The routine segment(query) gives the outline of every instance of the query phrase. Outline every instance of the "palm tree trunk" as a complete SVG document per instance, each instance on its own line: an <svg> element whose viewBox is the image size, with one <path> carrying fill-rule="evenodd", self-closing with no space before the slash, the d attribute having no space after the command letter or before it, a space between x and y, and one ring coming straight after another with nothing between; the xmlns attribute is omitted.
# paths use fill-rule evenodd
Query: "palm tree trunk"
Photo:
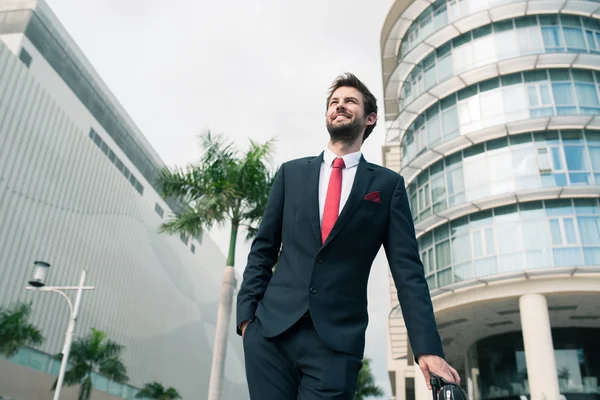
<svg viewBox="0 0 600 400"><path fill-rule="evenodd" d="M79 400L89 400L91 396L92 384L91 375L91 371L90 374L85 378L80 387Z"/></svg>
<svg viewBox="0 0 600 400"><path fill-rule="evenodd" d="M228 333L230 319L233 299L233 294L236 284L234 265L235 259L235 251L239 222L232 221L229 251L226 267L224 273L221 291L217 320L210 380L208 396L208 400L219 400L221 396L221 391L225 364Z"/></svg>

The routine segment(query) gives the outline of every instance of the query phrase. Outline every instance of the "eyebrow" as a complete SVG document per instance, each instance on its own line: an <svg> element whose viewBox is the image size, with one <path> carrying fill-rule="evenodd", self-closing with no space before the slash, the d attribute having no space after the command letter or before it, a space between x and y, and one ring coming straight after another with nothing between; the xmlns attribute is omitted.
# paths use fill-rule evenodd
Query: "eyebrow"
<svg viewBox="0 0 600 400"><path fill-rule="evenodd" d="M353 100L358 103L359 102L358 98L357 98L353 96L348 96L344 98L347 100ZM339 101L339 98L337 97L333 97L330 99L330 103L335 100L338 101Z"/></svg>

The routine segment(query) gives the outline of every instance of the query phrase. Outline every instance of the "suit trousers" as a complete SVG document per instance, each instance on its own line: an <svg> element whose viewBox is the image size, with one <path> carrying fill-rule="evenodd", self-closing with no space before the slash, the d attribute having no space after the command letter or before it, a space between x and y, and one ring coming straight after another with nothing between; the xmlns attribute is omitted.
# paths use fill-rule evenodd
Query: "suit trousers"
<svg viewBox="0 0 600 400"><path fill-rule="evenodd" d="M352 400L355 393L358 375L362 365L362 360L353 355L337 352L329 348L318 336L309 314L305 314L298 322L285 332L273 338L267 338L262 335L260 322L257 318L247 326L243 339L247 380L251 400L318 400L323 399L334 400Z"/></svg>

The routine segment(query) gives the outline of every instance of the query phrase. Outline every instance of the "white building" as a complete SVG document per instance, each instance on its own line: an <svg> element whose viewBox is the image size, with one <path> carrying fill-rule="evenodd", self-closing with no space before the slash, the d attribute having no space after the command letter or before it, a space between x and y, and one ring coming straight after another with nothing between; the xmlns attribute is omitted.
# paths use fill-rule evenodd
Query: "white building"
<svg viewBox="0 0 600 400"><path fill-rule="evenodd" d="M68 307L60 296L49 293L34 293L24 290L36 259L52 263L47 283L54 285L77 285L81 270L87 270L87 284L97 288L84 294L74 337L86 336L92 327L108 332L110 339L125 346L123 357L130 378L129 385L116 384L101 376L94 375L95 399L130 398L147 382L157 381L177 389L185 400L207 398L218 301L225 258L210 237L192 238L158 234L158 227L178 205L163 200L155 188L157 173L164 164L43 1L22 1L0 0L0 305L7 306L18 301L33 301L33 320L47 339L38 349L23 348L12 360L0 359L0 395L18 400L47 399L61 363L50 358L61 351L68 318ZM235 334L232 320L227 355L223 399L237 400L247 398L241 341ZM76 388L64 390L62 399L75 399Z"/></svg>
<svg viewBox="0 0 600 400"><path fill-rule="evenodd" d="M395 0L382 28L381 45L387 139L383 149L384 164L404 175L421 253L447 358L459 371L471 400L532 398L554 400L562 394L568 399L600 399L600 135L600 1L583 0ZM393 285L390 289L392 309L389 319L389 371L395 400L431 398L414 363Z"/></svg>

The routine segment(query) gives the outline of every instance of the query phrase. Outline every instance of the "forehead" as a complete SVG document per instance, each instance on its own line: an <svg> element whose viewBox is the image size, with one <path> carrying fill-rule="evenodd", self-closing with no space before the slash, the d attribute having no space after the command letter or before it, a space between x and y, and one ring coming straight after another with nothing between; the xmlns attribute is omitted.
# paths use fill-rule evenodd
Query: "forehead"
<svg viewBox="0 0 600 400"><path fill-rule="evenodd" d="M352 97L356 98L360 101L362 102L363 100L363 96L361 92L357 89L353 87L348 87L344 86L337 89L332 93L331 98L343 98Z"/></svg>

